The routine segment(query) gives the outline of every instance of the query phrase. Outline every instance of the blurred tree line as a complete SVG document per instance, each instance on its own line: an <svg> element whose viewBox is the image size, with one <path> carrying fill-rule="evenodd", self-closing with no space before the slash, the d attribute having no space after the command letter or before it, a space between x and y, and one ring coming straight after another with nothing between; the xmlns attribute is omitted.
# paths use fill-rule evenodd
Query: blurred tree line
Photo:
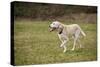
<svg viewBox="0 0 100 67"><path fill-rule="evenodd" d="M86 6L72 5L68 5L60 4L62 5L56 4L42 3L38 3L24 2L13 2L14 4L14 17L17 18L29 18L36 19L45 20L59 18L67 16L66 17L66 18L70 18L75 19L73 16L75 15L76 17L76 14L96 14L97 12L97 7L95 6Z"/></svg>

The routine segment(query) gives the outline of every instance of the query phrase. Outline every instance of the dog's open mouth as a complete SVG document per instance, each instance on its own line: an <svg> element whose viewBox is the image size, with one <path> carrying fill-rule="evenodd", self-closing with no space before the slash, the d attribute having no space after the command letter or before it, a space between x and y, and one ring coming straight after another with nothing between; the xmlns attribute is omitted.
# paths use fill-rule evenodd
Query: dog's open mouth
<svg viewBox="0 0 100 67"><path fill-rule="evenodd" d="M53 27L52 27L49 28L51 33L53 31L57 28Z"/></svg>

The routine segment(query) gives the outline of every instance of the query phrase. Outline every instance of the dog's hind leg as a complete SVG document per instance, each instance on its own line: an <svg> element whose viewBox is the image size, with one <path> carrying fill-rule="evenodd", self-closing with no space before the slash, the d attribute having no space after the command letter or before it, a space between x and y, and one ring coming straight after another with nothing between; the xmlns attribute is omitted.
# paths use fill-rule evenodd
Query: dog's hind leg
<svg viewBox="0 0 100 67"><path fill-rule="evenodd" d="M76 39L77 41L76 37L74 40L74 44L72 50L71 48L72 52L74 50L76 45Z"/></svg>
<svg viewBox="0 0 100 67"><path fill-rule="evenodd" d="M79 47L82 48L84 48L79 39L76 41L79 43Z"/></svg>
<svg viewBox="0 0 100 67"><path fill-rule="evenodd" d="M70 50L74 50L76 45L76 41L78 40L80 32L80 30L77 30L74 36L74 44L72 49Z"/></svg>

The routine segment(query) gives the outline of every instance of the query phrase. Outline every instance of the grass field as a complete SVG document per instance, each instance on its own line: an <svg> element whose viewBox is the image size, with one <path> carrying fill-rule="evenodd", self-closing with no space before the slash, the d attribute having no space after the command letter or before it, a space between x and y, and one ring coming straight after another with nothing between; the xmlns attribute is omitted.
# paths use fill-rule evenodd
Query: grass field
<svg viewBox="0 0 100 67"><path fill-rule="evenodd" d="M48 27L50 23L49 21L31 21L25 20L27 21L21 21L23 20L19 21L17 21L19 20L15 21L14 28L14 43L15 47L14 45L15 59L15 64L18 65L36 64L40 64L55 63L62 63L73 62L88 61L92 61L97 60L97 37L96 28L96 24L84 23L86 24L80 23L78 23L84 31L86 33L86 37L82 39L81 37L81 41L83 45L85 47L83 48L79 49L77 44L77 46L75 50L76 51L71 51L70 49L72 48L73 40L70 40L67 45L68 49L66 53L63 53L63 49L59 47L60 45L60 41L56 33L57 32L49 32L49 28ZM65 24L71 24L66 22Z"/></svg>

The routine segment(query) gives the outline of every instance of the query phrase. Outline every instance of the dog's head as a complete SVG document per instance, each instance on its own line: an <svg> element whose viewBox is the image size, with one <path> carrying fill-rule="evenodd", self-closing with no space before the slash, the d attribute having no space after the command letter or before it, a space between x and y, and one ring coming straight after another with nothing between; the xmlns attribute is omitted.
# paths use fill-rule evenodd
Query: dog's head
<svg viewBox="0 0 100 67"><path fill-rule="evenodd" d="M55 21L51 23L49 27L50 27L50 32L56 30L60 31L58 32L62 31L63 28L61 23L59 21Z"/></svg>

